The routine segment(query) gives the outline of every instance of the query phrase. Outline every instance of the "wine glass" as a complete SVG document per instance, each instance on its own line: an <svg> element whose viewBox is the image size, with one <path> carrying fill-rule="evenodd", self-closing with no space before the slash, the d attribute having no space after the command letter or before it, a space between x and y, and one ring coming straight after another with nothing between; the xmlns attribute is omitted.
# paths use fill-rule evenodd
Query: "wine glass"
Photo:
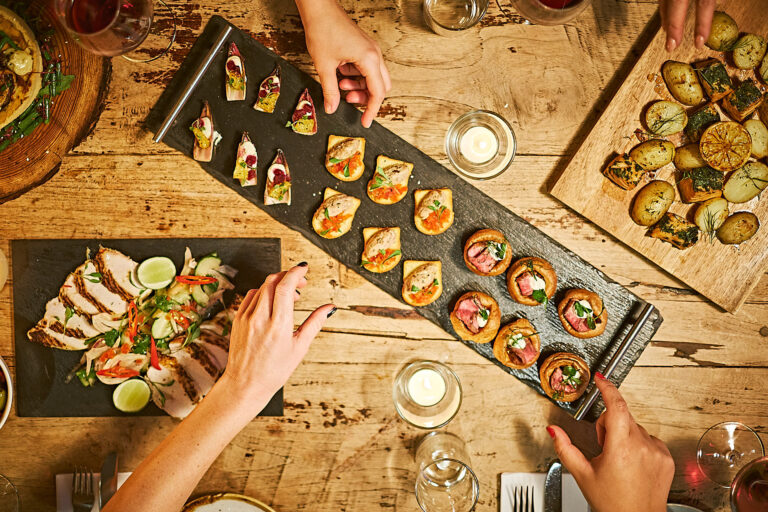
<svg viewBox="0 0 768 512"><path fill-rule="evenodd" d="M170 41L159 52L151 51L145 42L152 33L155 10L153 0L53 0L56 14L67 30L82 47L95 54L108 57L121 56L133 62L150 62L163 56L169 51L175 40L177 31L176 18L171 8L162 0L156 0L170 15L172 32L169 37ZM142 45L142 53L148 53L146 58L130 54Z"/></svg>
<svg viewBox="0 0 768 512"><path fill-rule="evenodd" d="M416 459L418 470L415 491L418 504L423 512L471 512L476 505L479 497L479 481L469 465L470 461L466 446L462 439L451 433L437 431L426 434L416 451Z"/></svg>
<svg viewBox="0 0 768 512"><path fill-rule="evenodd" d="M588 5L591 0L511 0L512 6L524 17L531 23L542 25L559 25L567 23L581 14Z"/></svg>
<svg viewBox="0 0 768 512"><path fill-rule="evenodd" d="M731 486L731 507L733 512L763 512L768 510L768 457L764 457L753 461L742 468L737 475Z"/></svg>
<svg viewBox="0 0 768 512"><path fill-rule="evenodd" d="M423 11L426 24L438 35L449 36L458 34L477 24L485 14L490 0L423 0Z"/></svg>
<svg viewBox="0 0 768 512"><path fill-rule="evenodd" d="M738 422L723 422L710 427L700 438L697 449L697 464L704 475L714 482L723 487L730 487L739 471L750 462L765 455L763 443L755 431L746 425Z"/></svg>

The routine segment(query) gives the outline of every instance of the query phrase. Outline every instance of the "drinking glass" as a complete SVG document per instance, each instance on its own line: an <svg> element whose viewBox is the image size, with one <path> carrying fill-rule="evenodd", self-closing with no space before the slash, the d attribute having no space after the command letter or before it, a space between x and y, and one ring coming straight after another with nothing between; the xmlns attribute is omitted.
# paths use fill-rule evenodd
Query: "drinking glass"
<svg viewBox="0 0 768 512"><path fill-rule="evenodd" d="M20 508L20 503L17 488L4 476L0 474L0 512L18 512Z"/></svg>
<svg viewBox="0 0 768 512"><path fill-rule="evenodd" d="M158 52L151 52L146 58L127 55L141 46L151 34L155 12L153 0L53 0L56 15L76 41L85 49L95 54L108 57L121 56L135 62L150 62L159 58L167 53L175 40L177 30L175 14L163 0L156 0L170 15L172 32L169 36L170 42ZM149 44L141 49L146 50Z"/></svg>
<svg viewBox="0 0 768 512"><path fill-rule="evenodd" d="M424 437L416 451L417 473L415 491L418 504L423 512L468 512L473 511L479 497L479 481L470 467L470 459L464 442L456 435L445 432L431 432Z"/></svg>
<svg viewBox="0 0 768 512"><path fill-rule="evenodd" d="M710 427L700 438L697 449L697 464L704 475L714 482L723 487L730 487L736 476L742 468L750 462L765 455L763 443L755 431L746 425L738 422L723 422Z"/></svg>
<svg viewBox="0 0 768 512"><path fill-rule="evenodd" d="M455 35L477 24L487 12L489 0L423 0L423 11L426 24L437 34L445 36Z"/></svg>
<svg viewBox="0 0 768 512"><path fill-rule="evenodd" d="M404 367L396 376L393 388L393 399L396 411L401 418L415 427L426 429L436 429L444 426L452 420L460 408L462 396L462 389L457 375L447 366L435 361L415 361Z"/></svg>
<svg viewBox="0 0 768 512"><path fill-rule="evenodd" d="M524 17L531 23L542 25L558 25L566 23L577 17L587 6L591 0L511 0L512 6Z"/></svg>
<svg viewBox="0 0 768 512"><path fill-rule="evenodd" d="M768 457L764 457L753 461L742 468L739 472L731 485L731 508L733 512L765 512L768 508Z"/></svg>

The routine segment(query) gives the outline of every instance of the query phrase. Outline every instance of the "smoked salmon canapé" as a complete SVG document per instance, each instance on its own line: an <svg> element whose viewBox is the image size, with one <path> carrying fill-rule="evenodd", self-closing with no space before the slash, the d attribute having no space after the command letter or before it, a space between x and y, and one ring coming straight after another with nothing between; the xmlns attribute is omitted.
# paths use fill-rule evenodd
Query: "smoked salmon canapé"
<svg viewBox="0 0 768 512"><path fill-rule="evenodd" d="M585 391L591 379L590 371L586 362L578 356L570 353L560 352L548 356L539 368L540 383L546 394L554 400L561 402L571 402L578 399Z"/></svg>
<svg viewBox="0 0 768 512"><path fill-rule="evenodd" d="M470 236L464 246L464 261L467 267L474 273L483 276L494 276L499 275L507 269L511 261L511 252L509 244L502 232L491 229L482 229Z"/></svg>
<svg viewBox="0 0 768 512"><path fill-rule="evenodd" d="M354 181L360 178L364 172L364 165L363 161L365 148L365 139L361 137L358 138L330 135L328 141L325 166L329 173L341 181Z"/></svg>
<svg viewBox="0 0 768 512"><path fill-rule="evenodd" d="M607 324L608 314L602 300L596 293L582 289L574 289L568 291L558 305L558 314L563 326L568 333L578 338L590 338L598 336L604 332Z"/></svg>
<svg viewBox="0 0 768 512"><path fill-rule="evenodd" d="M376 203L387 205L393 204L400 201L407 195L408 189L408 184L413 168L413 164L389 158L383 155L377 157L376 167L373 176L369 182L367 188L367 193L370 199Z"/></svg>
<svg viewBox="0 0 768 512"><path fill-rule="evenodd" d="M487 343L493 341L499 331L501 315L498 303L490 296L484 293L476 291L464 293L457 301L453 310L450 315L450 320L455 331L462 340L478 343Z"/></svg>
<svg viewBox="0 0 768 512"><path fill-rule="evenodd" d="M316 211L312 219L312 226L316 233L322 237L332 239L340 237L348 232L351 228L355 213L360 205L360 200L354 197L346 195L330 188L326 188L324 194L324 200Z"/></svg>
<svg viewBox="0 0 768 512"><path fill-rule="evenodd" d="M365 269L375 273L383 273L393 269L401 261L400 227L385 228L369 227L363 229L364 247L362 257L362 265Z"/></svg>
<svg viewBox="0 0 768 512"><path fill-rule="evenodd" d="M429 235L437 235L446 231L452 224L454 220L454 216L452 196L452 190L445 188L440 189L422 190L414 190L415 208L415 214L414 219L416 227L420 232Z"/></svg>
<svg viewBox="0 0 768 512"><path fill-rule="evenodd" d="M494 343L493 352L496 359L506 366L513 369L523 369L534 365L540 354L540 336L529 320L523 318L501 327Z"/></svg>
<svg viewBox="0 0 768 512"><path fill-rule="evenodd" d="M517 302L524 305L533 306L545 305L554 296L557 286L557 275L551 264L545 260L537 257L527 257L516 261L510 267L507 273L507 288L512 298Z"/></svg>
<svg viewBox="0 0 768 512"><path fill-rule="evenodd" d="M403 279L402 296L405 302L410 305L416 307L420 307L425 306L434 302L441 296L443 290L442 273L442 266L441 261L431 261L405 260L403 266Z"/></svg>

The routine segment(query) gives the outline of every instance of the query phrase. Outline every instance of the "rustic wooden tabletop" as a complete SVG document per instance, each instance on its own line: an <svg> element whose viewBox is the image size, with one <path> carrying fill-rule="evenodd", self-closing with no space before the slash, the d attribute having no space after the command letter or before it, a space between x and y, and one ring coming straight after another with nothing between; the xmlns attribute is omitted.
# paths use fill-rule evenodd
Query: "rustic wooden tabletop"
<svg viewBox="0 0 768 512"><path fill-rule="evenodd" d="M564 425L591 454L596 450L592 425L573 422L549 402L383 292L328 257L296 233L287 230L198 167L189 157L153 143L141 123L211 15L219 14L251 32L254 37L304 69L313 72L296 8L287 0L178 0L169 2L181 17L181 32L171 55L145 66L114 58L112 83L105 110L93 134L64 159L60 172L44 185L0 207L0 248L9 253L9 239L85 237L281 237L284 267L306 259L311 265L311 284L298 306L297 321L318 304L333 300L340 308L285 388L285 417L256 419L225 449L195 492L230 490L254 496L282 511L415 510L413 449L422 434L398 419L391 401L392 377L405 362L420 357L450 363L462 380L465 392L461 413L447 428L466 439L481 486L479 511L497 511L500 473L510 471L542 471L555 455L544 427L551 421ZM735 419L755 427L768 441L768 279L765 275L737 315L723 312L553 199L545 191L576 149L658 25L655 0L598 0L575 22L559 27L528 26L504 0L493 1L481 25L452 40L433 35L422 23L420 1L343 0L351 16L380 42L395 85L378 118L385 126L448 166L442 139L452 120L469 109L482 108L499 112L512 123L519 139L518 156L510 171L495 180L476 184L484 191L660 309L666 321L621 388L637 420L669 445L678 465L671 498L709 511L726 510L726 491L714 487L696 472L696 440L710 424ZM0 433L0 470L19 487L24 510L54 510L54 474L69 472L76 463L97 469L108 450L119 450L122 470L132 470L176 424L171 418L31 419L12 416ZM12 283L0 295L0 353L13 368Z"/></svg>

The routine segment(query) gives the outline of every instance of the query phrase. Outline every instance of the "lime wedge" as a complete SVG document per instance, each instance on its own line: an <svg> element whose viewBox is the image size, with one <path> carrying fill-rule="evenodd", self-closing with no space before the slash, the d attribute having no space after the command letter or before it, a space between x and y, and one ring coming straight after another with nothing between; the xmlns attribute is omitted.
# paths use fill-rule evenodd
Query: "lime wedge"
<svg viewBox="0 0 768 512"><path fill-rule="evenodd" d="M139 281L144 287L154 290L162 289L172 283L176 275L176 268L172 260L166 257L157 256L147 259L140 264L137 270L137 277Z"/></svg>
<svg viewBox="0 0 768 512"><path fill-rule="evenodd" d="M144 380L134 378L126 381L118 385L113 392L113 402L116 408L122 412L131 413L140 411L148 404L150 397L150 389L148 385Z"/></svg>

